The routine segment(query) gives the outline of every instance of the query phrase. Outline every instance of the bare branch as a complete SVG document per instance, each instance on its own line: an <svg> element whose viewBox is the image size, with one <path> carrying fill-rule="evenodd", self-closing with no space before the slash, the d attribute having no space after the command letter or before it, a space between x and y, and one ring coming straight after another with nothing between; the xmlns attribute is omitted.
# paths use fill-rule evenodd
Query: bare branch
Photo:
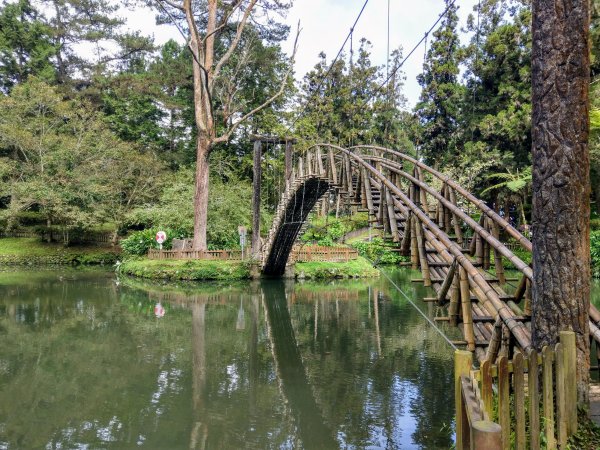
<svg viewBox="0 0 600 450"><path fill-rule="evenodd" d="M293 53L291 57L290 64L288 69L277 92L263 103L241 117L239 120L232 124L230 128L222 135L214 139L213 143L227 142L235 130L244 122L257 113L270 105L284 93L289 77L292 73L296 54L298 41L301 30L298 23L298 28L295 39L293 49Z"/></svg>
<svg viewBox="0 0 600 450"><path fill-rule="evenodd" d="M251 0L245 11L243 16L241 20L238 25L236 35L228 49L218 62L214 70L213 75L213 79L210 86L212 89L212 82L217 78L220 71L222 67L230 58L239 43L242 34L252 10L257 2L257 0Z"/></svg>
<svg viewBox="0 0 600 450"><path fill-rule="evenodd" d="M158 0L159 2L163 2L172 7L181 11L184 11L184 8L182 4L178 4L174 2L171 0Z"/></svg>
<svg viewBox="0 0 600 450"><path fill-rule="evenodd" d="M229 20L235 11L240 7L243 2L243 0L237 0L237 2L233 4L231 10L225 15L221 21L221 22L213 31L209 33L203 38L203 42L207 42L205 41L211 36L216 34L217 33L226 26Z"/></svg>

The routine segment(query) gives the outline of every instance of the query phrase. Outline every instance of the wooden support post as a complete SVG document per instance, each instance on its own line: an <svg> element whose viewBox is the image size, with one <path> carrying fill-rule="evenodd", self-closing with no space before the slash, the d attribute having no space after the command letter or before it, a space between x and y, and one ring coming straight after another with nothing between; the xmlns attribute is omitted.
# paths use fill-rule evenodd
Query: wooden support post
<svg viewBox="0 0 600 450"><path fill-rule="evenodd" d="M404 235L400 247L400 253L404 256L409 255L411 246L411 234L412 214L410 210L406 219L405 224Z"/></svg>
<svg viewBox="0 0 600 450"><path fill-rule="evenodd" d="M426 192L424 190L420 190L420 203L421 207L428 217L432 216L431 215L429 208ZM420 167L416 166L414 171L414 175L418 180L423 182L424 180L423 173Z"/></svg>
<svg viewBox="0 0 600 450"><path fill-rule="evenodd" d="M458 318L460 302L460 280L459 271L455 271L453 278L452 285L450 291L450 303L448 311L449 317L450 325L457 326L458 322Z"/></svg>
<svg viewBox="0 0 600 450"><path fill-rule="evenodd" d="M555 356L555 375L556 397L556 417L557 431L558 445L560 449L566 449L567 443L567 433L568 423L565 387L565 375L566 369L564 365L564 356L562 344L559 342L556 343L554 348Z"/></svg>
<svg viewBox="0 0 600 450"><path fill-rule="evenodd" d="M335 159L333 151L330 147L328 150L328 156L331 174L332 181L334 185L337 185L339 181L338 178L337 172L337 168L335 164Z"/></svg>
<svg viewBox="0 0 600 450"><path fill-rule="evenodd" d="M293 141L288 140L285 144L285 169L286 191L290 188L292 181L293 157Z"/></svg>
<svg viewBox="0 0 600 450"><path fill-rule="evenodd" d="M422 226L418 218L414 215L413 219L416 233L419 256L420 265L423 276L424 286L428 287L431 286L431 278L428 261L427 260L425 244L425 239L423 235L423 231Z"/></svg>
<svg viewBox="0 0 600 450"><path fill-rule="evenodd" d="M412 269L414 270L418 269L419 265L419 250L417 240L417 234L416 230L415 221L418 220L413 214L411 217L411 225L410 223L411 231L411 257Z"/></svg>
<svg viewBox="0 0 600 450"><path fill-rule="evenodd" d="M307 151L306 157L307 175L310 176L314 174L314 169L313 171L314 163L314 159L313 155L311 151Z"/></svg>
<svg viewBox="0 0 600 450"><path fill-rule="evenodd" d="M472 305L470 297L470 289L467 271L460 265L460 288L461 294L462 316L465 340L467 343L468 350L472 352L475 350L475 342L472 315Z"/></svg>
<svg viewBox="0 0 600 450"><path fill-rule="evenodd" d="M260 259L260 214L261 192L261 185L262 169L261 165L262 157L262 142L259 140L254 141L253 168L253 193L252 212L253 210L252 226L251 249L253 259Z"/></svg>
<svg viewBox="0 0 600 450"><path fill-rule="evenodd" d="M457 214L453 213L453 220L454 230L458 244L462 247L463 243L463 237L461 225L460 220ZM449 187L449 199L453 205L458 206L456 196L455 190Z"/></svg>
<svg viewBox="0 0 600 450"><path fill-rule="evenodd" d="M500 284L506 284L506 279L503 264L502 256L498 249L494 248L494 262L495 272ZM498 240L500 239L500 236L498 224L494 221L490 219L491 228L493 237Z"/></svg>
<svg viewBox="0 0 600 450"><path fill-rule="evenodd" d="M300 156L298 162L298 178L301 178L305 176L304 163L304 157L302 156Z"/></svg>
<svg viewBox="0 0 600 450"><path fill-rule="evenodd" d="M323 163L321 151L320 147L316 147L316 170L318 175L320 176L324 176L325 174L325 169Z"/></svg>
<svg viewBox="0 0 600 450"><path fill-rule="evenodd" d="M395 214L394 207L392 199L391 194L387 188L385 189L387 208L388 212L389 224L391 231L393 242L399 242L398 226Z"/></svg>
<svg viewBox="0 0 600 450"><path fill-rule="evenodd" d="M445 302L447 293L450 289L453 282L454 282L457 265L457 261L455 258L448 271L440 289L438 293L437 300L438 305L442 306Z"/></svg>
<svg viewBox="0 0 600 450"><path fill-rule="evenodd" d="M363 166L361 169L363 180L366 198L367 207L369 211L369 215L374 215L374 209L372 193L370 178L365 168Z"/></svg>
<svg viewBox="0 0 600 450"><path fill-rule="evenodd" d="M349 198L352 198L353 196L352 175L352 171L350 159L348 155L344 153L345 173L347 180L348 190L348 194Z"/></svg>
<svg viewBox="0 0 600 450"><path fill-rule="evenodd" d="M444 230L446 234L450 234L451 232L451 213L450 209L446 208L444 208L444 216L443 220L444 224ZM448 201L450 201L450 197L449 192L450 188L447 184L444 193L444 198Z"/></svg>
<svg viewBox="0 0 600 450"><path fill-rule="evenodd" d="M503 323L500 317L498 317L495 322L490 341L489 342L487 351L486 356L486 360L490 361L490 363L494 364L497 358L499 352L502 336L502 328Z"/></svg>
<svg viewBox="0 0 600 450"><path fill-rule="evenodd" d="M473 357L471 352L459 350L456 350L454 356L454 370L455 392L456 427L456 446L457 450L471 450L463 445L471 440L468 434L469 426L467 413L462 393L461 378L464 375L469 376L472 367Z"/></svg>
<svg viewBox="0 0 600 450"><path fill-rule="evenodd" d="M489 270L490 268L490 246L488 242L482 236L481 238L483 250L483 269L485 270ZM487 218L485 222L485 229L490 232L490 223L491 219Z"/></svg>

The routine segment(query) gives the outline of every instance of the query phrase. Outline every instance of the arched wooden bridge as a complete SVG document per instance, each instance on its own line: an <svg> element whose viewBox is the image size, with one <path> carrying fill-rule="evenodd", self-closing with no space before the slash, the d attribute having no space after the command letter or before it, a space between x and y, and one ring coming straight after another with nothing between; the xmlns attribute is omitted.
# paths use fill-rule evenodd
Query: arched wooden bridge
<svg viewBox="0 0 600 450"><path fill-rule="evenodd" d="M283 275L292 247L305 226L308 214L325 197L325 209L333 192L337 204L342 203L353 210L368 211L370 220L397 244L399 252L410 256L413 268L421 270L424 284L434 289L437 297L424 300L435 302L447 312L443 319L461 327L465 345L481 361L485 359L494 361L501 351L509 354L517 348L525 352L531 347L530 300L531 267L512 252L506 242L510 241L528 252L532 250L532 243L500 215L449 177L401 152L374 146L358 146L346 149L332 144L318 144L297 158L286 182L286 189L280 201L272 227L262 248L263 274L277 276ZM590 313L590 331L592 338L600 342L600 313L592 305ZM520 274L516 287L508 285L503 266L503 261L510 261Z"/></svg>

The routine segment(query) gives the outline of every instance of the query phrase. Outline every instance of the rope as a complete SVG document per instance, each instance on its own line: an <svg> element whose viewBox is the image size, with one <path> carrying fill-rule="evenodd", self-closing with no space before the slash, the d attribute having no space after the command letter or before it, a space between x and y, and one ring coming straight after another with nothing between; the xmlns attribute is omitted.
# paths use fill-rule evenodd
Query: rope
<svg viewBox="0 0 600 450"><path fill-rule="evenodd" d="M386 272L382 270L372 261L370 261L379 271L396 289L419 313L433 328L454 350L458 350L458 348L444 333L409 297L389 276Z"/></svg>
<svg viewBox="0 0 600 450"><path fill-rule="evenodd" d="M287 128L286 132L289 132L294 125L305 113L312 98L315 94L319 92L325 81L331 73L335 64L339 58L348 41L351 37L355 28L365 9L369 1L370 0L366 0L362 7L351 28L336 56L330 65L326 73L322 78L317 87L309 98L300 112L295 118L292 122Z"/></svg>

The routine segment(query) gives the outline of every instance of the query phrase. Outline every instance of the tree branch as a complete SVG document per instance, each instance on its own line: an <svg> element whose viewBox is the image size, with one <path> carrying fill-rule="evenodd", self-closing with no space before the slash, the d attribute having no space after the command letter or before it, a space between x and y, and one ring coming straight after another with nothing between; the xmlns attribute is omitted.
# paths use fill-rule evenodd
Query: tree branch
<svg viewBox="0 0 600 450"><path fill-rule="evenodd" d="M171 0L158 0L159 2L163 2L172 7L181 11L184 11L184 8L182 4L179 4L175 3Z"/></svg>
<svg viewBox="0 0 600 450"><path fill-rule="evenodd" d="M252 116L270 105L284 93L289 77L293 70L294 63L297 50L298 39L301 31L298 23L298 28L295 39L293 49L293 53L290 60L290 64L288 69L277 92L263 103L242 116L239 120L232 124L230 128L222 135L213 140L214 144L228 141L235 130L244 122Z"/></svg>
<svg viewBox="0 0 600 450"><path fill-rule="evenodd" d="M238 25L236 35L226 52L221 58L218 62L214 70L210 88L212 89L212 85L214 81L217 77L223 65L228 61L238 45L242 34L252 10L257 2L257 0L250 0L250 2L246 9L242 18Z"/></svg>

